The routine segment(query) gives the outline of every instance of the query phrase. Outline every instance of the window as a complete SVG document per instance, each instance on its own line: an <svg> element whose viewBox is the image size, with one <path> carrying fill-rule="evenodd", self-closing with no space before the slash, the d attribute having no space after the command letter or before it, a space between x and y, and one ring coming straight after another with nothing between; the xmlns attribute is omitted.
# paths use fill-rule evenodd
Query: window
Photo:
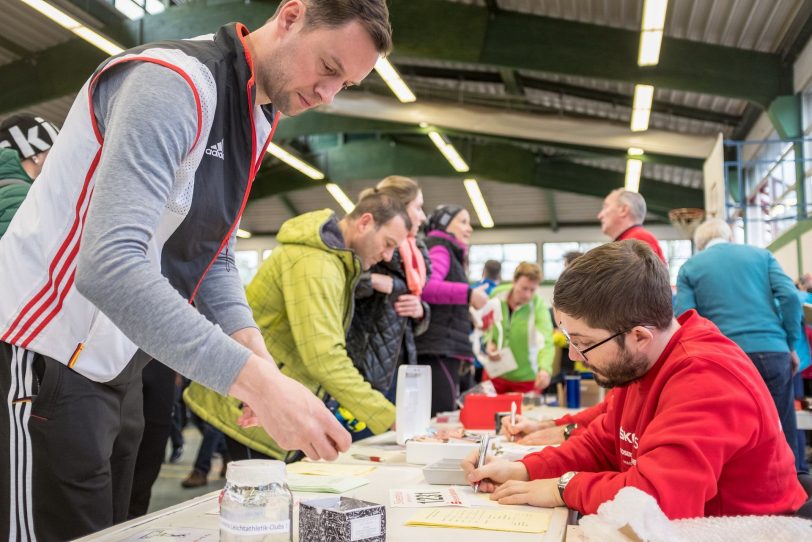
<svg viewBox="0 0 812 542"><path fill-rule="evenodd" d="M241 251L235 251L235 264L239 273L242 282L244 286L247 286L256 274L258 270L260 262L259 257L260 255L258 251L254 250L245 250Z"/></svg>
<svg viewBox="0 0 812 542"><path fill-rule="evenodd" d="M665 256L668 263L670 279L672 285L676 284L677 275L682 266L692 255L692 244L690 240L670 240L668 241L659 241L660 246Z"/></svg>
<svg viewBox="0 0 812 542"><path fill-rule="evenodd" d="M538 249L536 243L512 243L510 244L493 244L471 245L469 252L469 279L473 282L481 280L484 265L487 260L496 260L502 264L501 273L502 280L511 281L516 267L522 262L538 263Z"/></svg>
<svg viewBox="0 0 812 542"><path fill-rule="evenodd" d="M557 280L564 267L564 262L563 258L566 253L575 251L583 253L602 244L601 242L566 242L554 243L544 243L542 247L543 255L543 276L544 280Z"/></svg>

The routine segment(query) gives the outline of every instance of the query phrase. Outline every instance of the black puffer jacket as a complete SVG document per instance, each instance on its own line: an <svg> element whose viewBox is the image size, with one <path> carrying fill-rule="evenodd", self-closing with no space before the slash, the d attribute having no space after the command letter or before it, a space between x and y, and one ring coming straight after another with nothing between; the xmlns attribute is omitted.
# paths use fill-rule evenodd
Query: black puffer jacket
<svg viewBox="0 0 812 542"><path fill-rule="evenodd" d="M423 301L424 317L420 320L398 316L393 305L401 295L410 293L408 288L401 258L397 249L390 262L381 262L362 275L355 292L355 311L347 337L347 349L350 357L363 376L374 388L383 393L388 391L400 363L415 364L417 355L414 337L424 332L430 320L430 310L428 304ZM393 287L390 295L373 290L370 275L376 273L391 276L393 280ZM417 245L426 263L427 279L430 274L430 262L426 246L421 240L417 240Z"/></svg>

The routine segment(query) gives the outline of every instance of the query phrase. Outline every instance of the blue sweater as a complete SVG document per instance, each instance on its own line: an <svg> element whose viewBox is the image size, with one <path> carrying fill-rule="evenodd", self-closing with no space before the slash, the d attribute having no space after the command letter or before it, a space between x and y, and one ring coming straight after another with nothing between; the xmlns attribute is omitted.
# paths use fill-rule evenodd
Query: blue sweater
<svg viewBox="0 0 812 542"><path fill-rule="evenodd" d="M747 353L760 352L789 352L801 335L801 306L793 283L769 251L751 246L726 243L720 243L709 247L686 262L678 273L675 311L677 315L694 307L700 315L711 320L729 338L735 342Z"/></svg>

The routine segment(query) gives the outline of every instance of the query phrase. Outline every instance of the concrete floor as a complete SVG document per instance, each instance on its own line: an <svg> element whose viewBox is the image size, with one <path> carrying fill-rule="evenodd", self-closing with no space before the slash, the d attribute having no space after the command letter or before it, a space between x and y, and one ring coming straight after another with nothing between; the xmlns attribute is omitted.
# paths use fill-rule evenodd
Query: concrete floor
<svg viewBox="0 0 812 542"><path fill-rule="evenodd" d="M177 463L164 463L159 476L153 486L149 509L149 512L156 511L213 491L222 489L225 480L220 478L220 472L222 465L222 459L217 455L212 461L212 469L208 478L208 484L202 487L186 489L180 485L181 481L187 477L192 470L197 451L202 437L199 431L190 424L184 429L183 434L185 443L183 454ZM171 451L171 447L167 446L167 458Z"/></svg>

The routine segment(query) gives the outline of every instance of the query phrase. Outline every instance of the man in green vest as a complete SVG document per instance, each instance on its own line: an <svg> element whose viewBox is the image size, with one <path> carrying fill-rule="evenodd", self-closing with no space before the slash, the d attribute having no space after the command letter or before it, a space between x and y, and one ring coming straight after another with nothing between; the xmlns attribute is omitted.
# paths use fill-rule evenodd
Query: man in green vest
<svg viewBox="0 0 812 542"><path fill-rule="evenodd" d="M389 261L395 249L408 235L412 225L401 201L378 192L363 198L351 213L341 220L329 209L304 214L284 223L277 236L279 243L247 288L246 294L269 351L278 364L282 373L300 382L341 416L349 419L348 429L360 428L359 422L376 434L391 429L395 420L395 406L365 381L347 354L345 336L352 318L354 288L362 271L383 260ZM186 402L195 413L226 435L232 459L264 456L291 461L297 460L302 454L282 449L255 421L251 413L235 398L226 398L198 384L192 384L184 394Z"/></svg>

